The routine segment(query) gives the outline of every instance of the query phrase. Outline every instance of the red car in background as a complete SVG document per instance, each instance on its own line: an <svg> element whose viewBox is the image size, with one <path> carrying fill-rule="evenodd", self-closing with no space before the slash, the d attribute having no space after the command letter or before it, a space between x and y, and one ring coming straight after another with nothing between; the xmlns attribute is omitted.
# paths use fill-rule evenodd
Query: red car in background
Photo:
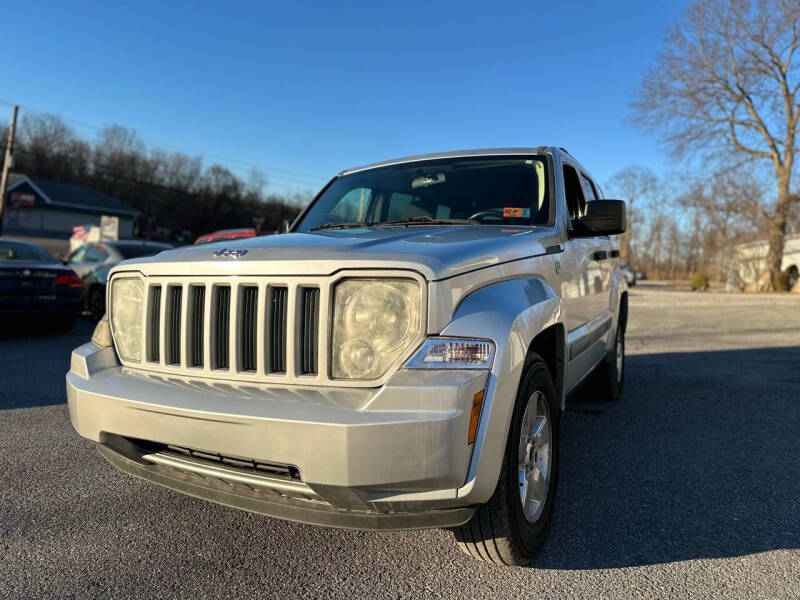
<svg viewBox="0 0 800 600"><path fill-rule="evenodd" d="M230 240L254 237L256 236L256 231L252 228L242 228L238 229L233 229L221 230L206 234L203 235L197 238L194 244L202 244L225 240Z"/></svg>

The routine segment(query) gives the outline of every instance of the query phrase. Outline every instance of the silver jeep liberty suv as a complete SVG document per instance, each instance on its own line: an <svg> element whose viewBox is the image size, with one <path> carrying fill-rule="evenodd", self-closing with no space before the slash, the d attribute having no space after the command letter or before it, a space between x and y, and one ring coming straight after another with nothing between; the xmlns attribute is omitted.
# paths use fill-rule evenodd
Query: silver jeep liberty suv
<svg viewBox="0 0 800 600"><path fill-rule="evenodd" d="M461 548L473 557L501 564L528 564L543 544L554 509L559 461L559 427L567 394L591 376L589 394L615 400L622 393L627 296L613 235L625 230L625 203L606 199L585 169L562 148L541 147L453 152L404 158L344 171L331 180L285 234L166 251L154 257L123 262L111 271L106 314L89 342L74 350L66 379L70 418L77 433L97 443L100 453L120 470L190 495L269 516L326 526L366 529L450 528Z"/></svg>

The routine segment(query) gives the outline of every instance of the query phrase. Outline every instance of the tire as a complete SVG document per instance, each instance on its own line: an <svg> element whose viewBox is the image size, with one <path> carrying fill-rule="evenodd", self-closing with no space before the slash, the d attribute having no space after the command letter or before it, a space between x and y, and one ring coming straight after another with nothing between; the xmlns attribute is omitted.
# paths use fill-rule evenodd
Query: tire
<svg viewBox="0 0 800 600"><path fill-rule="evenodd" d="M540 550L548 534L555 504L559 458L559 434L560 406L550 374L543 360L535 353L527 358L519 387L503 462L496 489L488 502L480 506L469 522L453 530L457 544L464 552L474 558L499 565L528 566ZM524 489L529 498L544 497L540 503L528 503L528 517L523 510L520 457L521 453L528 458L536 457L529 466L536 465L541 481L545 471L542 467L547 466L546 485L541 487L529 485ZM525 444L522 438L525 417L532 427L539 425L539 433L527 438L539 441ZM544 441L548 433L550 438L546 452ZM540 422L539 415L545 416L548 421Z"/></svg>
<svg viewBox="0 0 800 600"><path fill-rule="evenodd" d="M624 390L625 358L625 335L627 323L627 295L622 295L620 302L620 310L615 332L614 345L605 358L598 367L590 383L589 397L596 400L613 402L619 400Z"/></svg>
<svg viewBox="0 0 800 600"><path fill-rule="evenodd" d="M96 321L100 321L106 312L105 301L105 295L100 287L94 287L90 289L87 301L87 306L92 318Z"/></svg>

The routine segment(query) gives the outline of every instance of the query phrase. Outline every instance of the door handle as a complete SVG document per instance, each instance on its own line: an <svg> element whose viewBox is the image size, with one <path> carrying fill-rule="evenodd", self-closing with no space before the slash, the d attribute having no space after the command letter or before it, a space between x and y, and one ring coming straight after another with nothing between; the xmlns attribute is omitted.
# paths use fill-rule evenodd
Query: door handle
<svg viewBox="0 0 800 600"><path fill-rule="evenodd" d="M607 251L595 251L593 255L593 260L594 260L598 261L607 259L608 255Z"/></svg>

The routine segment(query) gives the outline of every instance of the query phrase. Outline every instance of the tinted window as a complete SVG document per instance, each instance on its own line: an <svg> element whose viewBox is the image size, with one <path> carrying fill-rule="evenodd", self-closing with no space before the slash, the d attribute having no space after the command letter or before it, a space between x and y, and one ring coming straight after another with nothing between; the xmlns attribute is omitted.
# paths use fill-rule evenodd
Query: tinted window
<svg viewBox="0 0 800 600"><path fill-rule="evenodd" d="M585 207L585 201L581 184L579 180L578 175L575 169L569 165L565 165L563 170L566 200L569 213L570 219L575 219L582 215Z"/></svg>
<svg viewBox="0 0 800 600"><path fill-rule="evenodd" d="M0 241L0 262L13 261L42 262L50 264L58 262L54 258L41 248L32 245L15 243L6 241Z"/></svg>
<svg viewBox="0 0 800 600"><path fill-rule="evenodd" d="M545 225L549 222L549 205L545 157L537 156L440 159L366 170L337 178L312 206L294 230L305 231L329 223L362 222L366 225L379 225L393 220L423 217L434 219L472 219L485 224Z"/></svg>

